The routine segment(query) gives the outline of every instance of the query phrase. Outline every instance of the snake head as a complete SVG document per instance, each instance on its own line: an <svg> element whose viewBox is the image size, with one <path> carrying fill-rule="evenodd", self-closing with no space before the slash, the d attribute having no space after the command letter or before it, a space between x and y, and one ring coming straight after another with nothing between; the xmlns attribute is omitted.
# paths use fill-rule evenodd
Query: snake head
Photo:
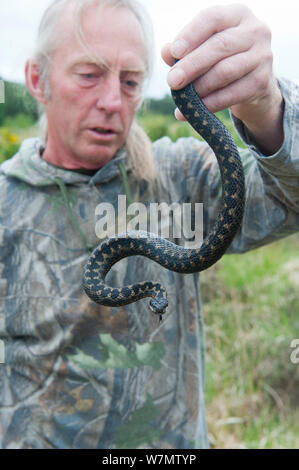
<svg viewBox="0 0 299 470"><path fill-rule="evenodd" d="M162 296L158 296L160 297L155 297L150 300L150 308L153 312L154 314L159 315L160 319L160 321L162 321L162 317L166 312L166 310L168 306L168 299Z"/></svg>

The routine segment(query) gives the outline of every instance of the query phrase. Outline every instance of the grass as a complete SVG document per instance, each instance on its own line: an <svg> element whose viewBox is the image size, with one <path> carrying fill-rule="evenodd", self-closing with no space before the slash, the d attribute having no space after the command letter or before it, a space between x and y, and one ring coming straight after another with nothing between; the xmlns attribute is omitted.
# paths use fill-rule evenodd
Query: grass
<svg viewBox="0 0 299 470"><path fill-rule="evenodd" d="M299 337L299 257L295 255L299 252L299 236L294 236L242 255L227 255L214 267L202 274L201 290L203 294L207 350L206 377L206 396L208 428L211 447L218 448L299 448L299 398L298 394L299 380L299 364L293 364L290 359L292 339Z"/></svg>

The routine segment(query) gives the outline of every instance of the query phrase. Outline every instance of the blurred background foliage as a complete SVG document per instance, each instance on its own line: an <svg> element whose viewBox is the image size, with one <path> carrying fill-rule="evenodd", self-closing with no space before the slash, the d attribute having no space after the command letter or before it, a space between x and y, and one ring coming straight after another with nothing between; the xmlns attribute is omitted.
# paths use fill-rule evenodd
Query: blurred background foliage
<svg viewBox="0 0 299 470"><path fill-rule="evenodd" d="M38 119L38 109L36 101L32 97L25 86L21 84L4 81L5 95L5 103L0 105L0 126L6 126L8 117L9 119L18 117L18 115L22 115L23 121L17 121L17 124L21 125L30 125Z"/></svg>
<svg viewBox="0 0 299 470"><path fill-rule="evenodd" d="M38 119L38 109L37 104L23 85L15 83L4 81L5 95L5 103L0 105L0 163L14 155L18 149L22 139L28 131L28 136L35 131L35 126Z"/></svg>
<svg viewBox="0 0 299 470"><path fill-rule="evenodd" d="M201 288L206 336L206 391L207 417L210 443L212 448L299 448L299 364L293 364L290 357L292 352L291 341L299 336L299 235L295 235L245 254L224 256L220 262L201 274ZM23 138L38 136L38 107L23 85L5 82L5 104L0 104L0 163L15 154ZM176 121L173 115L174 105L170 95L160 100L147 100L138 112L138 120L153 141L167 135L173 140L186 136L198 136L188 124ZM227 110L216 114L230 130L238 146L243 145L235 132Z"/></svg>

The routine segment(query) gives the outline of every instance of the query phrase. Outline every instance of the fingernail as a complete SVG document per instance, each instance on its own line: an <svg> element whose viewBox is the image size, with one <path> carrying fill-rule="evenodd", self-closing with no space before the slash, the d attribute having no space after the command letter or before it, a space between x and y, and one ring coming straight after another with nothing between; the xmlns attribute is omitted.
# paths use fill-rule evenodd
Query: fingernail
<svg viewBox="0 0 299 470"><path fill-rule="evenodd" d="M179 68L173 68L168 74L168 83L170 87L178 87L184 83L185 78L185 74L183 70Z"/></svg>
<svg viewBox="0 0 299 470"><path fill-rule="evenodd" d="M174 114L175 117L179 122L182 118L182 113L178 110L180 109L176 108Z"/></svg>
<svg viewBox="0 0 299 470"><path fill-rule="evenodd" d="M187 42L183 39L179 39L172 44L171 49L171 53L173 56L174 57L179 59L180 58L184 55L187 50L188 46Z"/></svg>

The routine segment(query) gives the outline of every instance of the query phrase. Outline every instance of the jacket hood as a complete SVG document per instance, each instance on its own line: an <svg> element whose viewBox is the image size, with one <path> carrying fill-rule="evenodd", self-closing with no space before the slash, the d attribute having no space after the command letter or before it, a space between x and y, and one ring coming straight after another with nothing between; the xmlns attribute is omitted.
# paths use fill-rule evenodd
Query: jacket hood
<svg viewBox="0 0 299 470"><path fill-rule="evenodd" d="M87 175L73 171L59 168L50 164L41 158L40 153L43 144L39 138L31 138L23 141L19 150L13 157L3 163L0 167L0 175L3 174L7 176L16 178L33 186L48 186L57 184L57 178L61 180L66 184L87 184L91 182L98 184L106 182L119 175L119 165L123 160L128 168L125 149L121 149L110 162L100 169L92 176Z"/></svg>

